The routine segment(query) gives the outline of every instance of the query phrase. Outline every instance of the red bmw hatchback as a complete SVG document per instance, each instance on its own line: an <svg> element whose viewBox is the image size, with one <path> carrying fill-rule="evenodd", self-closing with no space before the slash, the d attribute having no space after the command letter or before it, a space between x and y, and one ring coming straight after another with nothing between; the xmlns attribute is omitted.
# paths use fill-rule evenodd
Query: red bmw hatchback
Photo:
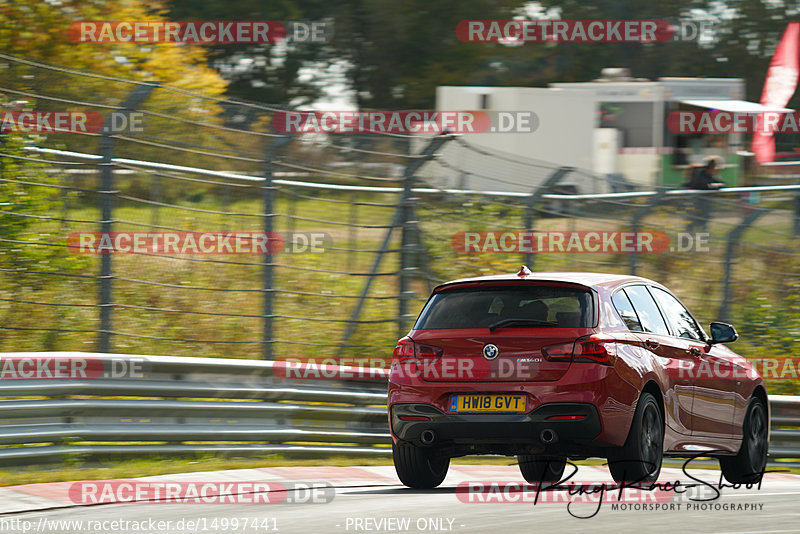
<svg viewBox="0 0 800 534"><path fill-rule="evenodd" d="M659 475L663 456L718 456L723 474L732 483L756 482L765 468L769 433L768 398L761 378L747 360L722 345L738 338L732 325L711 322L709 337L681 302L662 285L640 277L593 273L532 273L524 266L518 274L455 280L436 287L409 334L398 342L394 352L388 395L388 406L396 472L406 486L429 489L442 483L452 457L476 454L516 455L523 477L531 483L560 480L567 460L597 456L607 458L612 476L618 481L654 481Z"/></svg>

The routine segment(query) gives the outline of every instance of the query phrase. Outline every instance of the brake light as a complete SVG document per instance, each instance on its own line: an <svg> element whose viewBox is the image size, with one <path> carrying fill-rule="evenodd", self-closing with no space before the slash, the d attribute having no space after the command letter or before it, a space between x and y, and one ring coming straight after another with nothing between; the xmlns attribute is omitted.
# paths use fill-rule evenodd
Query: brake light
<svg viewBox="0 0 800 534"><path fill-rule="evenodd" d="M393 353L393 357L399 361L401 361L414 358L414 345L413 341L409 338L403 338L398 341Z"/></svg>
<svg viewBox="0 0 800 534"><path fill-rule="evenodd" d="M543 357L549 361L566 361L599 363L606 365L613 365L615 360L615 340L612 338L593 334L579 338L573 343L564 343L547 346L541 349Z"/></svg>
<svg viewBox="0 0 800 534"><path fill-rule="evenodd" d="M589 335L578 339L575 344L575 348L573 352L574 357L574 361L578 361L600 363L606 365L613 365L615 360L615 339L596 335Z"/></svg>
<svg viewBox="0 0 800 534"><path fill-rule="evenodd" d="M399 361L417 358L429 358L438 357L443 354L443 348L431 345L415 343L411 338L403 338L397 343L392 356Z"/></svg>

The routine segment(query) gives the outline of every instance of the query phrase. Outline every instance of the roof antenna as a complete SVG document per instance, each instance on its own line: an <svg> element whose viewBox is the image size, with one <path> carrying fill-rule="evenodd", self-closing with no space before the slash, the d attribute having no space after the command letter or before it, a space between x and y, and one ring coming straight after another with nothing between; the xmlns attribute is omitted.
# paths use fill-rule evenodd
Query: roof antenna
<svg viewBox="0 0 800 534"><path fill-rule="evenodd" d="M523 278L524 278L533 274L526 265L522 265L521 268L517 274L518 277Z"/></svg>

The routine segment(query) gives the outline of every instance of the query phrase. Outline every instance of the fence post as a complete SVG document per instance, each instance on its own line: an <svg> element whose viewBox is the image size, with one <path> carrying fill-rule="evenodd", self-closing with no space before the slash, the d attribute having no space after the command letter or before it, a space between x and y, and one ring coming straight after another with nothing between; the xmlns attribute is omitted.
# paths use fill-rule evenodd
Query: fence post
<svg viewBox="0 0 800 534"><path fill-rule="evenodd" d="M662 203L668 198L666 194L668 189L658 189L657 194L644 203L635 208L631 221L630 232L638 232L641 226L642 221L647 215L651 213L654 208ZM636 275L638 267L638 252L634 251L629 254L629 270L631 275Z"/></svg>
<svg viewBox="0 0 800 534"><path fill-rule="evenodd" d="M351 272L354 268L356 259L356 254L358 235L357 231L358 213L358 207L359 197L357 192L353 192L351 199L351 203L348 210L348 236L349 246L346 252L346 270Z"/></svg>
<svg viewBox="0 0 800 534"><path fill-rule="evenodd" d="M732 230L728 235L726 247L725 266L723 285L723 291L718 316L720 321L730 321L730 290L734 250L745 230L749 227L762 215L768 210L762 208L758 208L746 216L737 227Z"/></svg>
<svg viewBox="0 0 800 534"><path fill-rule="evenodd" d="M407 222L411 217L406 212L406 208L410 204L414 177L417 171L429 160L433 158L436 151L446 142L453 138L451 134L442 134L430 140L428 144L417 156L410 160L405 169L403 177L403 190L401 200L393 216L390 226L387 230L380 249L377 254L360 296L347 324L339 349L339 355L343 352L354 332L373 279L378 271L383 257L389 249L393 230L398 227L405 229ZM402 330L404 322L403 317L406 313L406 300L404 296L407 292L408 278L404 268L407 264L406 252L401 246L400 269L400 294L398 316L398 330ZM410 236L404 235L403 244Z"/></svg>
<svg viewBox="0 0 800 534"><path fill-rule="evenodd" d="M159 171L155 170L152 175L151 180L151 187L150 194L151 198L154 202L151 209L151 222L150 226L156 228L160 223L159 215L160 205L163 201L162 192L161 176Z"/></svg>
<svg viewBox="0 0 800 534"><path fill-rule="evenodd" d="M273 349L274 287L273 259L271 254L267 252L264 257L263 274L263 291L264 295L263 310L262 359L271 361L274 357ZM274 230L274 209L273 162L278 152L293 139L288 136L282 136L273 140L268 147L265 156L264 170L263 172L264 180L262 192L263 196L263 207L264 231L267 238L271 240L271 235Z"/></svg>
<svg viewBox="0 0 800 534"><path fill-rule="evenodd" d="M800 236L800 189L795 193L794 200L794 222L793 233L795 237ZM798 180L798 185L800 185L800 180Z"/></svg>
<svg viewBox="0 0 800 534"><path fill-rule="evenodd" d="M532 232L535 219L535 215L536 207L540 204L543 195L547 193L549 189L556 185L561 179L574 170L574 168L565 166L557 169L549 175L547 179L538 187L534 189L530 196L526 198L526 207L524 213L524 225L526 232ZM534 263L532 252L525 252L523 257L525 265L532 269Z"/></svg>
<svg viewBox="0 0 800 534"><path fill-rule="evenodd" d="M295 195L289 194L286 199L288 204L286 212L287 220L286 224L287 230L287 235L294 238L294 234L296 227L296 213L297 199Z"/></svg>
<svg viewBox="0 0 800 534"><path fill-rule="evenodd" d="M99 164L101 172L101 186L99 191L101 207L101 235L107 235L112 231L113 201L115 195L113 174L114 136L113 128L115 116L132 112L140 105L161 82L150 81L136 87L118 109L111 113L105 118L100 143L101 160ZM112 319L111 315L112 297L112 253L101 254L101 267L99 289L99 311L100 327L97 344L97 351L103 353L110 353L112 349L111 339L112 331Z"/></svg>
<svg viewBox="0 0 800 534"><path fill-rule="evenodd" d="M410 320L408 309L408 303L413 294L410 290L410 283L413 276L418 267L419 245L417 222L415 206L417 198L413 196L412 190L415 180L414 176L407 174L404 180L403 195L399 208L402 213L401 218L401 240L399 286L398 315L398 339L406 333L405 328Z"/></svg>
<svg viewBox="0 0 800 534"><path fill-rule="evenodd" d="M415 207L418 199L414 195L413 189L416 184L416 173L423 164L434 157L435 152L446 142L452 138L451 136L443 135L432 139L419 155L417 159L411 160L406 167L403 178L403 193L400 205L398 209L402 234L400 256L398 315L398 338L406 334L405 330L410 320L408 309L408 303L413 294L410 290L410 283L418 266L420 248L418 224Z"/></svg>

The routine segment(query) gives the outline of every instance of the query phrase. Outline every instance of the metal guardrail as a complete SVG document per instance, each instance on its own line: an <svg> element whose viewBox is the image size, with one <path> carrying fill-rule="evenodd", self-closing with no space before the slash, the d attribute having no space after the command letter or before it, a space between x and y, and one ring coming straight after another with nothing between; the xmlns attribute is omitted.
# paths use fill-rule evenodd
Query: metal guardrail
<svg viewBox="0 0 800 534"><path fill-rule="evenodd" d="M112 454L165 454L195 452L230 453L278 453L288 455L389 455L390 439L385 408L387 370L329 366L310 366L299 370L295 364L277 361L53 352L49 353L0 353L0 464L56 462L67 457ZM772 422L770 458L800 459L800 397L775 395L769 397ZM74 360L83 361L86 376L44 379L12 376L15 371L34 368L18 365L25 359L51 362Z"/></svg>
<svg viewBox="0 0 800 534"><path fill-rule="evenodd" d="M769 401L770 405L771 427L769 455L771 459L800 459L800 396L776 395L769 395Z"/></svg>
<svg viewBox="0 0 800 534"><path fill-rule="evenodd" d="M385 455L390 453L386 411L386 370L327 366L315 366L297 370L298 365L284 362L207 358L145 356L55 352L51 353L0 353L0 464L58 462L66 457L108 454L160 454L194 452L233 453L276 453L296 455ZM82 363L68 378L14 378L13 372L33 369L32 365L19 365L24 358L48 361L51 372L56 362L74 358ZM6 359L17 363L4 367Z"/></svg>

